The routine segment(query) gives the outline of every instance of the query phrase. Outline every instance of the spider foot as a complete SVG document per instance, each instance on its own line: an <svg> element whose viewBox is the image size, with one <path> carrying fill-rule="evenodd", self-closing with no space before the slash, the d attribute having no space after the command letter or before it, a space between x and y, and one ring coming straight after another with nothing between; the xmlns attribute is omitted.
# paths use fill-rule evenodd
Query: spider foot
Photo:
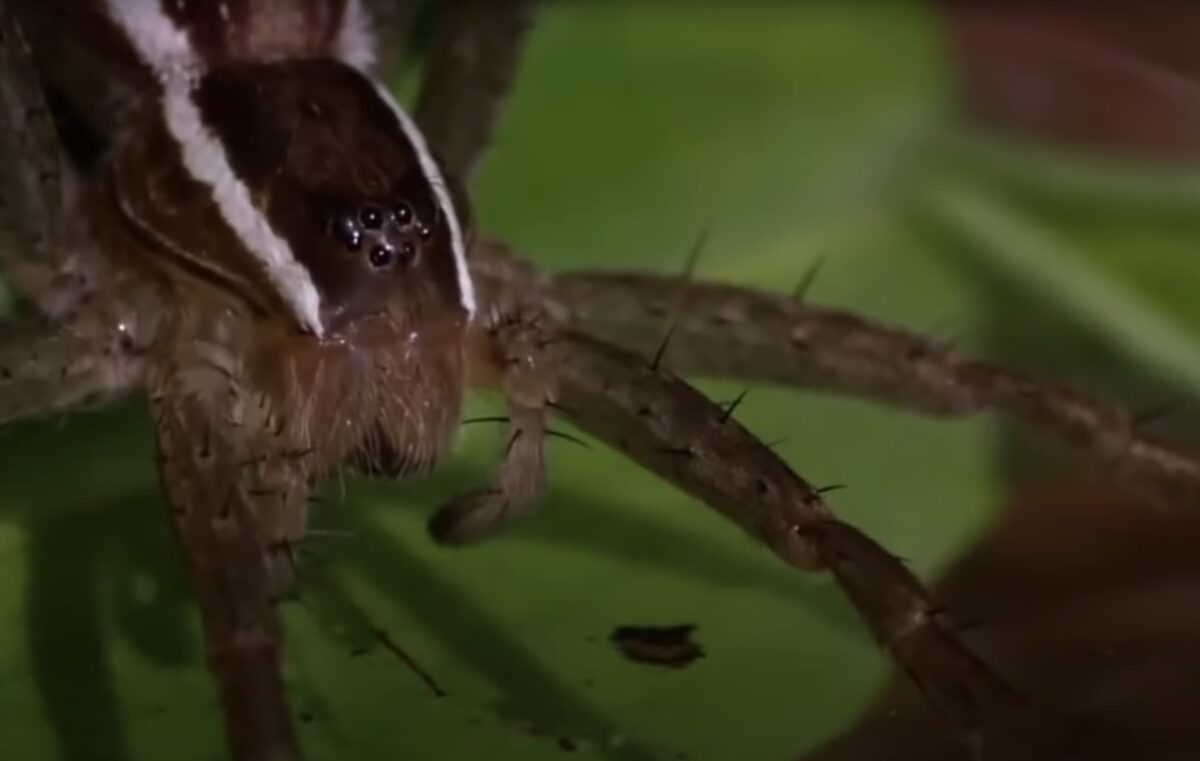
<svg viewBox="0 0 1200 761"><path fill-rule="evenodd" d="M517 508L504 492L487 490L458 497L440 507L428 522L428 530L434 540L443 545L463 545L488 537L516 517L528 511Z"/></svg>

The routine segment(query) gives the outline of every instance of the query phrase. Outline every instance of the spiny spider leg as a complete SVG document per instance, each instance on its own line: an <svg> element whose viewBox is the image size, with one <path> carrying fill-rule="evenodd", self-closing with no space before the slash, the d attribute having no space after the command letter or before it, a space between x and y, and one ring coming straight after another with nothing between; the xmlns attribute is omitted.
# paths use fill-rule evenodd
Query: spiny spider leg
<svg viewBox="0 0 1200 761"><path fill-rule="evenodd" d="M303 451L288 451L268 442L263 454L242 460L242 481L253 503L258 523L266 548L274 598L280 599L292 592L301 565L301 553L307 533L309 500L311 491L307 465L308 453Z"/></svg>
<svg viewBox="0 0 1200 761"><path fill-rule="evenodd" d="M549 412L557 398L549 354L552 342L544 316L533 307L528 311L500 311L493 300L493 324L479 333L473 352L473 383L498 387L504 393L508 418L503 455L487 489L458 497L440 509L430 521L430 532L436 540L450 545L486 537L509 521L530 512L543 492L546 478L545 442Z"/></svg>
<svg viewBox="0 0 1200 761"><path fill-rule="evenodd" d="M83 332L72 330L70 326L48 324L42 317L29 317L5 326L0 333L0 426L25 418L70 409L85 403L108 400L131 391L141 383L144 371L142 352L134 343L131 335L116 325L107 331Z"/></svg>
<svg viewBox="0 0 1200 761"><path fill-rule="evenodd" d="M42 314L28 315L4 326L0 334L0 426L25 417L65 410L85 402L110 398L131 390L141 381L145 327L132 306L119 307L117 298L97 298L100 262L84 266L79 254L93 252L72 249L81 230L79 220L65 213L74 201L75 179L67 163L24 34L9 3L0 3L0 155L7 157L0 165L0 258L6 277Z"/></svg>
<svg viewBox="0 0 1200 761"><path fill-rule="evenodd" d="M829 570L878 640L938 707L969 729L977 729L1017 706L1009 687L960 642L941 608L904 564L858 530L838 520L816 490L724 410L660 365L585 335L567 333L556 343L554 353L563 415L647 469L663 477L715 509L772 549L783 561L804 571Z"/></svg>
<svg viewBox="0 0 1200 761"><path fill-rule="evenodd" d="M299 751L281 673L281 628L276 609L276 587L270 549L259 517L263 498L253 493L252 479L247 479L240 434L223 411L229 403L218 393L200 393L172 387L170 378L153 382L160 472L178 539L183 546L192 589L200 604L209 666L216 678L230 746L236 758L245 761L300 759Z"/></svg>
<svg viewBox="0 0 1200 761"><path fill-rule="evenodd" d="M440 12L433 45L418 98L416 118L447 172L465 185L470 184L481 157L489 143L504 102L513 84L527 33L532 24L537 5L534 0L512 0L500 3L483 0L450 0Z"/></svg>
<svg viewBox="0 0 1200 761"><path fill-rule="evenodd" d="M0 155L6 158L0 165L0 260L7 280L46 315L57 316L73 310L85 295L95 289L95 273L87 272L77 250L80 215L67 215L67 208L74 208L77 183L64 154L44 92L21 27L8 3L0 3Z"/></svg>
<svg viewBox="0 0 1200 761"><path fill-rule="evenodd" d="M654 275L580 273L554 277L552 288L553 310L575 329L649 356L666 328L673 328L668 354L670 367L685 375L718 376L810 387L866 398L931 415L958 417L989 411L1001 412L1096 463L1104 472L1157 502L1169 505L1200 502L1200 459L1138 431L1136 416L1120 406L1061 383L968 358L925 337L844 311L812 306L781 295L715 283L694 282Z"/></svg>
<svg viewBox="0 0 1200 761"><path fill-rule="evenodd" d="M5 226L4 233L13 239L7 240L0 254L6 263L17 257L45 259L53 253L56 216L62 205L64 165L52 118L47 105L40 80L22 31L8 4L0 4L0 109L0 153L8 158L0 167L0 198Z"/></svg>

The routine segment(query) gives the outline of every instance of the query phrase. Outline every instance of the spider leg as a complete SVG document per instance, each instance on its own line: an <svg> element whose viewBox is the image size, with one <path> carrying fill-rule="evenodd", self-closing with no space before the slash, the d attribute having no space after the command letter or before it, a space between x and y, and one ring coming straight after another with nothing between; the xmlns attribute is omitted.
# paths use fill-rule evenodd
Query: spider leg
<svg viewBox="0 0 1200 761"><path fill-rule="evenodd" d="M487 489L459 496L440 508L430 521L430 530L435 539L445 544L459 544L482 538L498 530L502 525L531 511L544 490L546 475L545 442L549 410L557 396L547 361L551 343L545 328L544 317L535 313L534 317L513 316L496 318L493 325L476 338L471 364L474 383L499 386L506 400L508 418L504 453Z"/></svg>
<svg viewBox="0 0 1200 761"><path fill-rule="evenodd" d="M277 599L284 597L294 587L301 563L301 553L307 533L310 489L306 466L307 452L277 451L243 463L244 472L243 477L248 495L255 500L255 514L266 545L273 596Z"/></svg>
<svg viewBox="0 0 1200 761"><path fill-rule="evenodd" d="M9 3L0 3L0 158L0 260L6 279L45 314L58 318L75 309L96 287L100 257L84 257L87 215L80 213L81 185L64 150L24 34Z"/></svg>
<svg viewBox="0 0 1200 761"><path fill-rule="evenodd" d="M0 154L6 158L0 165L0 215L3 237L0 255L4 261L16 258L47 259L56 249L57 214L63 205L65 165L54 125L30 51L15 15L7 3L0 3Z"/></svg>
<svg viewBox="0 0 1200 761"><path fill-rule="evenodd" d="M504 102L512 86L528 30L532 23L537 3L533 0L511 0L499 3L486 0L452 0L445 4L438 17L432 52L419 93L415 117L448 172L468 186L490 141Z"/></svg>
<svg viewBox="0 0 1200 761"><path fill-rule="evenodd" d="M441 544L463 544L487 537L511 521L529 513L543 492L546 472L544 445L546 419L545 410L510 404L505 449L500 464L494 472L488 488L456 497L438 509L429 522L430 535Z"/></svg>
<svg viewBox="0 0 1200 761"><path fill-rule="evenodd" d="M129 325L121 323L86 323L50 324L42 317L28 317L0 328L0 425L39 415L67 410L85 403L105 401L131 391L143 380L143 351Z"/></svg>
<svg viewBox="0 0 1200 761"><path fill-rule="evenodd" d="M401 66L409 52L408 46L420 4L417 0L372 0L367 3L379 38L379 58L377 69L385 81L390 81L400 73Z"/></svg>
<svg viewBox="0 0 1200 761"><path fill-rule="evenodd" d="M720 407L659 365L587 336L567 333L554 347L562 414L593 435L714 508L771 548L778 557L801 570L829 570L878 640L939 708L972 730L1015 706L1014 696L1004 682L959 641L942 609L904 564L858 530L838 520L815 489Z"/></svg>
<svg viewBox="0 0 1200 761"><path fill-rule="evenodd" d="M1200 459L1140 432L1133 412L1067 385L966 357L925 337L847 312L809 305L785 296L725 285L648 275L578 273L556 277L551 287L554 312L574 328L646 356L654 350L664 330L673 329L667 362L681 374L732 377L813 388L857 396L931 415L962 417L989 411L1000 412L1099 465L1106 473L1159 503L1200 502Z"/></svg>
<svg viewBox="0 0 1200 761"><path fill-rule="evenodd" d="M218 685L232 757L246 761L300 759L281 670L282 632L276 609L280 557L273 550L271 515L276 511L266 501L277 498L275 493L264 494L262 488L290 481L295 470L285 465L282 476L268 477L284 460L274 458L257 462L246 461L245 421L231 420L229 393L188 391L156 379L154 400L161 477L177 536L185 555L189 580L200 606L208 660Z"/></svg>

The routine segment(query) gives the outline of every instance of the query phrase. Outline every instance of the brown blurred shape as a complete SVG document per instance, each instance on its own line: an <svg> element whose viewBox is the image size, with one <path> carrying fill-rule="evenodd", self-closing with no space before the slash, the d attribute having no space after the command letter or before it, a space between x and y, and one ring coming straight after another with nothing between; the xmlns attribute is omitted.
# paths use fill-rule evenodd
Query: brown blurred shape
<svg viewBox="0 0 1200 761"><path fill-rule="evenodd" d="M885 761L984 759L991 761L1061 761L1068 759L1161 761L1200 758L1200 545L1200 512L1187 508L1168 514L1127 500L1092 483L1048 489L1022 496L1003 512L999 525L947 574L937 594L959 616L979 623L965 638L1021 692L1024 704L1018 717L1001 717L973 743L956 736L907 680L896 680L860 724L804 759L808 761Z"/></svg>
<svg viewBox="0 0 1200 761"><path fill-rule="evenodd" d="M1172 159L1200 157L1200 2L1056 2L1030 3L971 0L940 0L965 108L973 120L1005 133L1134 157Z"/></svg>

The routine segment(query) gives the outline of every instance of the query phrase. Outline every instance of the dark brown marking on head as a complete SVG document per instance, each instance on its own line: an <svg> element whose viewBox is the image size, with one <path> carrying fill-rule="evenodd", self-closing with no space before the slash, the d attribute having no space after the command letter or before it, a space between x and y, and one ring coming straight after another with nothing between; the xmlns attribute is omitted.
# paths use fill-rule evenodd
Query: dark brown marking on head
<svg viewBox="0 0 1200 761"><path fill-rule="evenodd" d="M290 244L297 259L309 270L322 298L322 317L331 329L363 315L389 308L405 311L412 320L464 319L448 225L415 153L392 112L369 80L349 66L328 59L226 67L205 76L195 94L205 122L225 147L230 162L276 230Z"/></svg>

